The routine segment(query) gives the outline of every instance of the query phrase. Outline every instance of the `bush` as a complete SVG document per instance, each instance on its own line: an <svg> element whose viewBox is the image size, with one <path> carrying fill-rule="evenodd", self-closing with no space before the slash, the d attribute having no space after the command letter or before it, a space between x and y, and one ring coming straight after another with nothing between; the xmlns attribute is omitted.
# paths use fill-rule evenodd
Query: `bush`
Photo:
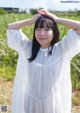
<svg viewBox="0 0 80 113"><path fill-rule="evenodd" d="M35 9L31 8L30 11L31 14L33 15L37 13L37 9Z"/></svg>
<svg viewBox="0 0 80 113"><path fill-rule="evenodd" d="M80 10L78 10L76 11L77 15L80 15Z"/></svg>
<svg viewBox="0 0 80 113"><path fill-rule="evenodd" d="M0 14L7 14L8 12L1 8L0 9Z"/></svg>

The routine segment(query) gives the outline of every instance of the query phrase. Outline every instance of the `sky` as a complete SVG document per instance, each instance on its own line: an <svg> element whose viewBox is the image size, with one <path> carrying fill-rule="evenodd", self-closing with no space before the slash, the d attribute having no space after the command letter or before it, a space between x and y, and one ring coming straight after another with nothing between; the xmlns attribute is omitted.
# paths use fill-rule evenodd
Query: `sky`
<svg viewBox="0 0 80 113"><path fill-rule="evenodd" d="M40 8L41 7L47 9L60 11L64 11L77 9L80 10L80 0L6 0L0 0L0 7L9 7L20 8L24 9L25 8ZM75 3L74 4L73 2L77 2ZM73 1L71 2L73 3L70 3L71 1Z"/></svg>

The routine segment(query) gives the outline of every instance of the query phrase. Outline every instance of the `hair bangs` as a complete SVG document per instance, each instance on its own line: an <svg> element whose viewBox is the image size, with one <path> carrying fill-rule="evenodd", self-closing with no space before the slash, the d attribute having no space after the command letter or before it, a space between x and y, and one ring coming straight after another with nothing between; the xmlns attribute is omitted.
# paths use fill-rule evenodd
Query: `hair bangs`
<svg viewBox="0 0 80 113"><path fill-rule="evenodd" d="M37 21L36 26L36 28L49 28L53 29L54 25L54 22L51 20L45 17L42 17L42 19L41 17L39 21Z"/></svg>

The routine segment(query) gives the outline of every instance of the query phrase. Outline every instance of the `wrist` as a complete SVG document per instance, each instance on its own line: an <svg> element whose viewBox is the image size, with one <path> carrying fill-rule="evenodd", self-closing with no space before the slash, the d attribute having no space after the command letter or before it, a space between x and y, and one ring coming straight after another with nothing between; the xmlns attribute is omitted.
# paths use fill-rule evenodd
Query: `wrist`
<svg viewBox="0 0 80 113"><path fill-rule="evenodd" d="M60 18L56 18L55 21L57 23L61 22L60 21Z"/></svg>
<svg viewBox="0 0 80 113"><path fill-rule="evenodd" d="M56 15L50 13L49 16L57 23L59 19Z"/></svg>

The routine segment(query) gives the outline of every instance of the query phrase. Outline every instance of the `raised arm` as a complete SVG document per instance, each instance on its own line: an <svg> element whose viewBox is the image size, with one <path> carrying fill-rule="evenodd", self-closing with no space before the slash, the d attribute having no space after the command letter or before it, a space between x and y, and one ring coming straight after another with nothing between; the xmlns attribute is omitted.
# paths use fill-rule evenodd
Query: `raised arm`
<svg viewBox="0 0 80 113"><path fill-rule="evenodd" d="M59 18L56 20L56 22L66 26L70 28L75 30L78 35L80 35L80 22L78 21L73 20L69 19Z"/></svg>
<svg viewBox="0 0 80 113"><path fill-rule="evenodd" d="M71 19L60 18L55 15L44 9L42 9L37 12L40 14L45 15L50 17L57 23L61 24L70 28L70 29L74 29L79 36L80 34L80 21L71 20Z"/></svg>
<svg viewBox="0 0 80 113"><path fill-rule="evenodd" d="M8 29L12 30L16 30L22 28L22 27L30 25L35 23L35 21L42 15L40 14L36 14L33 18L19 21L12 23L8 24Z"/></svg>

